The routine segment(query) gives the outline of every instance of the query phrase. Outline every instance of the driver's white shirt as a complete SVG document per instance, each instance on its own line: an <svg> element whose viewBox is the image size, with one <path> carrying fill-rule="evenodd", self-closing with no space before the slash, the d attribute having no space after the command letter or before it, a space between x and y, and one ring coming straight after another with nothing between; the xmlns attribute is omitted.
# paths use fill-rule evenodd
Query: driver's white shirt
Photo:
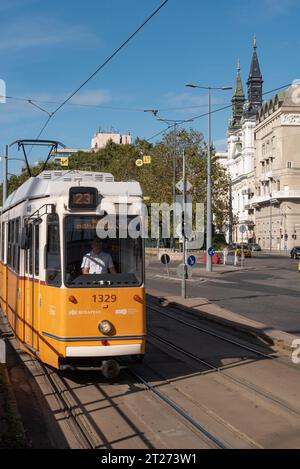
<svg viewBox="0 0 300 469"><path fill-rule="evenodd" d="M108 273L108 269L114 267L111 255L101 251L98 255L92 251L84 256L82 261L81 268L85 268L89 269L89 274L103 274Z"/></svg>

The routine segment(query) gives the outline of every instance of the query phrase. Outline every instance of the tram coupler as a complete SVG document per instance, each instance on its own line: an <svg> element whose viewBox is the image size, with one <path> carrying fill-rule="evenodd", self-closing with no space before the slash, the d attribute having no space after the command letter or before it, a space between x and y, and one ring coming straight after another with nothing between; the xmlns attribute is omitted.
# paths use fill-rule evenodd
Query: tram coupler
<svg viewBox="0 0 300 469"><path fill-rule="evenodd" d="M118 362L115 360L111 360L106 360L102 362L101 370L105 378L111 379L116 378L119 374L120 370L120 366Z"/></svg>

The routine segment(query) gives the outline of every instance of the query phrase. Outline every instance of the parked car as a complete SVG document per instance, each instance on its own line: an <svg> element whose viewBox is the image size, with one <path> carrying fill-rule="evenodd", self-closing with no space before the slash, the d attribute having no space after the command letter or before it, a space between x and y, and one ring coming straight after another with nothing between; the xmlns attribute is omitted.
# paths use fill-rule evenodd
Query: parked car
<svg viewBox="0 0 300 469"><path fill-rule="evenodd" d="M244 257L251 257L252 255L252 251L248 244L237 244L236 248L236 252L237 256L241 256L243 250Z"/></svg>
<svg viewBox="0 0 300 469"><path fill-rule="evenodd" d="M295 247L291 250L290 255L291 259L299 259L300 257L300 246L296 247Z"/></svg>
<svg viewBox="0 0 300 469"><path fill-rule="evenodd" d="M249 243L248 245L251 250L254 251L260 251L262 250L260 245L257 243Z"/></svg>

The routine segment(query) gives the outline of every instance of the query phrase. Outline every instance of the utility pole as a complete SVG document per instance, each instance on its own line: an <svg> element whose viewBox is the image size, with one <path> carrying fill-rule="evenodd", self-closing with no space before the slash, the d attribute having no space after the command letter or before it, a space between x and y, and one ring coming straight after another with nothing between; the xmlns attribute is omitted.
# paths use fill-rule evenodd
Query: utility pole
<svg viewBox="0 0 300 469"><path fill-rule="evenodd" d="M217 87L203 86L191 83L184 85L191 88L196 88L208 90L208 140L207 163L207 198L206 239L206 270L211 273L212 269L212 261L211 257L208 252L212 245L212 224L213 220L212 207L212 188L211 165L211 147L212 143L211 120L211 90L230 90L233 88L229 86Z"/></svg>
<svg viewBox="0 0 300 469"><path fill-rule="evenodd" d="M182 225L182 229L183 251L183 267L184 265L182 276L182 283L181 288L182 298L186 299L186 283L187 275L186 254L186 235L185 231L186 225L186 173L185 154L185 150L183 149L182 157L183 163L183 209L182 214L183 220Z"/></svg>
<svg viewBox="0 0 300 469"><path fill-rule="evenodd" d="M212 191L211 168L211 89L209 86L208 91L208 140L207 163L207 226L206 231L207 229L207 235L206 242L207 244L206 269L208 272L212 272L212 257L208 254L208 250L212 245Z"/></svg>

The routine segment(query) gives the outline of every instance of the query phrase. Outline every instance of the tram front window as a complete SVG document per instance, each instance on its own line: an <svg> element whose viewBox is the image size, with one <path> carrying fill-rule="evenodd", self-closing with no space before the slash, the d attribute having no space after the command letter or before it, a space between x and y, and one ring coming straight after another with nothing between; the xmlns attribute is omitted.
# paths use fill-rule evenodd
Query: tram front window
<svg viewBox="0 0 300 469"><path fill-rule="evenodd" d="M100 286L121 286L140 285L143 280L142 275L143 271L142 262L142 238L133 239L129 237L125 238L119 238L118 233L118 223L117 221L116 237L102 240L97 237L96 229L97 223L101 220L101 216L75 215L65 217L65 263L66 267L65 276L65 282L67 286L83 287Z"/></svg>

